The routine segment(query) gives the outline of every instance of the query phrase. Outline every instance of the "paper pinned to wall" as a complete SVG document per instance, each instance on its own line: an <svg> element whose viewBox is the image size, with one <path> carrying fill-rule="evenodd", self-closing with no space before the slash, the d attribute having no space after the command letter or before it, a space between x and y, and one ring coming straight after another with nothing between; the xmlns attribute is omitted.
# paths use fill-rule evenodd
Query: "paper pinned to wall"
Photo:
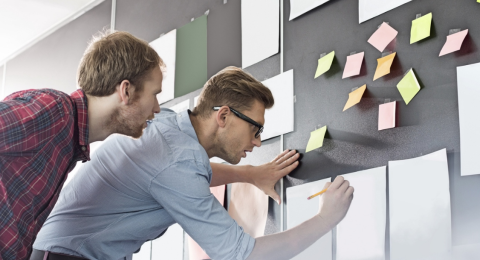
<svg viewBox="0 0 480 260"><path fill-rule="evenodd" d="M413 73L413 69L410 69L405 75L402 79L397 85L397 87L402 97L407 105L408 105L413 98L420 90L420 86L414 72Z"/></svg>
<svg viewBox="0 0 480 260"><path fill-rule="evenodd" d="M162 92L156 96L160 105L161 104L173 99L174 99L175 75L176 48L176 29L175 29L153 41L149 43L151 47L155 50L162 59L166 67L166 71L163 72Z"/></svg>
<svg viewBox="0 0 480 260"><path fill-rule="evenodd" d="M411 32L410 44L411 44L426 38L430 36L431 27L432 19L432 13L430 13L423 16L412 21Z"/></svg>
<svg viewBox="0 0 480 260"><path fill-rule="evenodd" d="M317 69L314 78L316 78L323 74L329 70L331 66L335 56L335 51L333 51L328 54L320 58L318 61Z"/></svg>
<svg viewBox="0 0 480 260"><path fill-rule="evenodd" d="M327 126L322 127L310 133L310 137L305 152L309 152L315 149L322 147L323 145L324 138L327 130Z"/></svg>
<svg viewBox="0 0 480 260"><path fill-rule="evenodd" d="M329 1L330 0L290 0L290 12L289 21L290 21L303 14L325 3Z"/></svg>
<svg viewBox="0 0 480 260"><path fill-rule="evenodd" d="M262 82L266 86L270 89L273 95L275 103L273 107L265 110L265 119L264 130L261 136L261 141L294 131L294 87L293 70L289 70L281 74Z"/></svg>
<svg viewBox="0 0 480 260"><path fill-rule="evenodd" d="M359 53L348 56L347 55L347 59L343 74L342 79L345 78L358 75L360 74L361 68L363 62L364 56L364 52Z"/></svg>
<svg viewBox="0 0 480 260"><path fill-rule="evenodd" d="M375 81L377 79L386 75L390 73L390 69L393 63L393 61L396 55L396 52L394 52L384 57L377 59L377 67L374 76L373 80Z"/></svg>
<svg viewBox="0 0 480 260"><path fill-rule="evenodd" d="M378 128L379 131L382 130L393 128L395 127L396 113L396 101L392 101L394 102L390 102L383 104L382 103L379 107L379 111Z"/></svg>
<svg viewBox="0 0 480 260"><path fill-rule="evenodd" d="M440 52L439 56L441 56L460 50L463 42L468 33L468 29L447 36L447 38L446 42L442 48L441 52Z"/></svg>
<svg viewBox="0 0 480 260"><path fill-rule="evenodd" d="M180 225L176 223L170 226L165 233L160 237L152 241L152 248L151 259L183 259L184 236L184 232Z"/></svg>
<svg viewBox="0 0 480 260"><path fill-rule="evenodd" d="M360 102L363 95L366 89L366 84L361 87L349 93L349 98L347 101L343 110L344 111Z"/></svg>
<svg viewBox="0 0 480 260"><path fill-rule="evenodd" d="M336 246L337 251L336 260L385 260L385 240L386 218L386 166L380 167L342 175L350 184L355 190L354 198L344 219L337 225L336 234L337 241Z"/></svg>
<svg viewBox="0 0 480 260"><path fill-rule="evenodd" d="M253 185L248 183L233 183L231 190L231 197L228 209L229 214L244 230L247 233L254 238L259 237L264 235L268 212L268 196L262 191Z"/></svg>
<svg viewBox="0 0 480 260"><path fill-rule="evenodd" d="M330 178L312 182L292 187L286 188L287 210L287 229L290 229L315 216L318 212L320 208L321 198L323 196L318 196L310 200L306 199L310 196L323 190L326 183L330 182ZM330 231L302 252L293 258L293 260L309 260L313 259L318 260L332 260L332 232Z"/></svg>
<svg viewBox="0 0 480 260"><path fill-rule="evenodd" d="M189 109L190 101L189 99L188 99L170 107L170 109L176 112L176 113L180 113L181 112Z"/></svg>
<svg viewBox="0 0 480 260"><path fill-rule="evenodd" d="M383 22L379 28L374 32L368 40L368 44L369 43L382 53L384 50L388 45L388 44L394 40L398 33L398 31L397 31L388 24L384 22Z"/></svg>
<svg viewBox="0 0 480 260"><path fill-rule="evenodd" d="M457 67L457 78L459 121L460 131L460 158L461 176L480 174L480 161L478 158L478 149L480 146L480 140L478 137L478 131L480 128L480 122L478 119L478 100L480 96L480 89L479 85L480 79L480 63Z"/></svg>
<svg viewBox="0 0 480 260"><path fill-rule="evenodd" d="M381 0L359 0L359 24L370 19L380 15L384 13L400 6L411 1L412 0L387 0L389 1Z"/></svg>
<svg viewBox="0 0 480 260"><path fill-rule="evenodd" d="M389 171L390 246L390 260L423 260L427 259L444 260L451 260L450 256L452 244L451 223L451 213L449 183L449 175L446 148L424 156L411 159L395 161L389 161L388 165Z"/></svg>
<svg viewBox="0 0 480 260"><path fill-rule="evenodd" d="M242 41L242 68L246 68L267 58L279 52L279 12L280 14L279 0L264 0L260 1L256 0L241 0L241 19Z"/></svg>
<svg viewBox="0 0 480 260"><path fill-rule="evenodd" d="M141 247L139 252L133 254L132 256L132 260L150 260L152 247L152 241L146 241Z"/></svg>

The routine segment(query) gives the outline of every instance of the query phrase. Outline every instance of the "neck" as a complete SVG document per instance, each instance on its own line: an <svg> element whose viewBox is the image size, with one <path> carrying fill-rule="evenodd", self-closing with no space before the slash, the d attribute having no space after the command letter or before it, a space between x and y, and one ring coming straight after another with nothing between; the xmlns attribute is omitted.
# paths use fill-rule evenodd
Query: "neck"
<svg viewBox="0 0 480 260"><path fill-rule="evenodd" d="M216 137L215 133L216 131L214 125L209 123L209 119L202 119L197 116L190 115L190 119L193 127L198 138L199 142L206 151L209 157L210 158L215 157L217 153L215 147Z"/></svg>
<svg viewBox="0 0 480 260"><path fill-rule="evenodd" d="M111 121L111 117L115 111L115 107L112 101L112 96L102 97L97 97L86 94L88 107L88 126L89 132L88 143L92 143L98 141L102 141L108 137L112 133L111 129L106 128L107 122Z"/></svg>

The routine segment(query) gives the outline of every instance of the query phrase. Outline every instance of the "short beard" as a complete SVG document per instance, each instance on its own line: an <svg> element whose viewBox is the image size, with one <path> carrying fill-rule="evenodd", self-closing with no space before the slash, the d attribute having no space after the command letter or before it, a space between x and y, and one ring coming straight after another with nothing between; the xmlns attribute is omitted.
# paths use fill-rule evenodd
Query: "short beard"
<svg viewBox="0 0 480 260"><path fill-rule="evenodd" d="M228 141L225 135L223 134L219 134L215 139L215 146L218 147L218 150L220 154L216 157L218 157L233 165L235 165L239 163L241 158L239 160L238 157L234 155L236 154L232 154L229 152L227 147L232 147L233 144L234 148L236 145L233 143Z"/></svg>
<svg viewBox="0 0 480 260"><path fill-rule="evenodd" d="M136 125L135 120L134 122L135 116L134 112L138 104L134 104L129 108L120 108L116 109L114 113L111 115L110 120L106 124L107 129L112 129L112 132L128 136L134 139L138 139L142 136L143 132L143 125Z"/></svg>

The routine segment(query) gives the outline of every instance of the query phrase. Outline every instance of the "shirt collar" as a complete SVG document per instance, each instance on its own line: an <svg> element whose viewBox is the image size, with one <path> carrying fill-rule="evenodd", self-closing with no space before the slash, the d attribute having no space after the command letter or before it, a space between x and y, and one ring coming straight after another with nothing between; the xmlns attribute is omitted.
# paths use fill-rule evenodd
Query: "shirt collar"
<svg viewBox="0 0 480 260"><path fill-rule="evenodd" d="M77 124L79 132L79 144L86 157L89 158L89 151L88 138L89 134L88 127L88 108L87 99L85 94L82 89L78 89L70 95L75 103L77 112Z"/></svg>
<svg viewBox="0 0 480 260"><path fill-rule="evenodd" d="M198 142L200 142L199 141L194 128L192 124L189 116L190 112L190 110L186 110L181 112L176 115L177 119L178 126L180 130L188 135Z"/></svg>

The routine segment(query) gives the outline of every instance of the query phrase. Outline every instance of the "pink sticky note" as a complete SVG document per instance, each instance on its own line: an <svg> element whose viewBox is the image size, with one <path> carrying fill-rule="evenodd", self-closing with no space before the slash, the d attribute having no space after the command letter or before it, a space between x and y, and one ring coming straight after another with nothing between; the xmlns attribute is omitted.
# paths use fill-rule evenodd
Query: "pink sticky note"
<svg viewBox="0 0 480 260"><path fill-rule="evenodd" d="M440 56L441 56L460 50L460 49L465 38L468 33L468 29L467 29L454 34L452 34L447 36L447 40L442 49L439 55Z"/></svg>
<svg viewBox="0 0 480 260"><path fill-rule="evenodd" d="M391 41L395 38L398 33L395 29L388 25L387 23L383 22L381 26L375 31L369 39L368 42L376 48L381 52L386 48Z"/></svg>
<svg viewBox="0 0 480 260"><path fill-rule="evenodd" d="M378 128L379 132L381 130L392 128L396 127L395 126L395 117L396 105L396 101L395 101L379 105L379 111Z"/></svg>
<svg viewBox="0 0 480 260"><path fill-rule="evenodd" d="M360 74L361 66L363 62L364 56L364 52L363 52L352 55L348 56L347 55L347 59L342 78L345 78L353 76L358 75Z"/></svg>

